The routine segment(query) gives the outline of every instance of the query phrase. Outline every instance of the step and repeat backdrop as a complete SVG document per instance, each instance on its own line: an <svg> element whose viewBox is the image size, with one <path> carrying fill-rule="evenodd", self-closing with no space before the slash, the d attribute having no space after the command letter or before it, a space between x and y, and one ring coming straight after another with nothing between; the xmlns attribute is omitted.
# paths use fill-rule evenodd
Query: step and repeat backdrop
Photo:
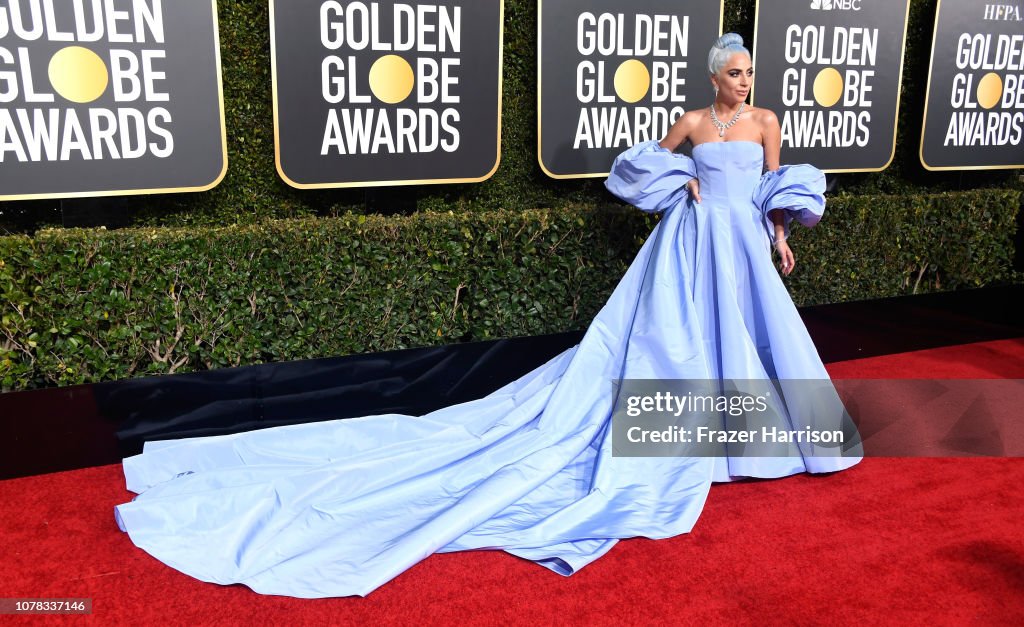
<svg viewBox="0 0 1024 627"><path fill-rule="evenodd" d="M217 184L227 171L227 157L216 6L215 0L0 0L0 200L52 197L72 197L208 190Z"/></svg>
<svg viewBox="0 0 1024 627"><path fill-rule="evenodd" d="M500 145L502 30L503 13L501 0L443 0L426 3L386 2L346 2L338 0L270 0L275 132L279 176L294 187L313 188L483 181L498 168Z"/></svg>
<svg viewBox="0 0 1024 627"><path fill-rule="evenodd" d="M541 169L553 178L605 177L615 156L636 142L662 138L672 124L687 110L711 102L714 96L707 72L707 53L721 33L724 2L708 0L631 0L539 0L538 81L538 156Z"/></svg>
<svg viewBox="0 0 1024 627"><path fill-rule="evenodd" d="M811 163L828 172L879 171L888 166L895 153L896 125L910 0L867 1L758 0L756 11L754 57L757 61L750 102L776 112L781 126L781 161L785 163Z"/></svg>
<svg viewBox="0 0 1024 627"><path fill-rule="evenodd" d="M0 0L0 200L200 191L214 187L228 168L216 0ZM501 0L367 1L325 0L269 0L276 167L282 180L297 188L361 187L486 181L500 162L504 4ZM723 30L723 0L537 0L537 161L544 174L556 178L604 177L615 155L637 142L661 138L685 111L709 106L714 97L706 66L708 50ZM782 163L809 162L828 172L878 171L889 166L894 154L910 0L758 0L755 10L753 105L776 111L782 128ZM1024 0L937 0L920 149L922 166L931 169L1024 168Z"/></svg>
<svg viewBox="0 0 1024 627"><path fill-rule="evenodd" d="M934 32L920 154L922 165L932 170L999 168L1024 168L1024 1L981 2L969 0L939 0Z"/></svg>

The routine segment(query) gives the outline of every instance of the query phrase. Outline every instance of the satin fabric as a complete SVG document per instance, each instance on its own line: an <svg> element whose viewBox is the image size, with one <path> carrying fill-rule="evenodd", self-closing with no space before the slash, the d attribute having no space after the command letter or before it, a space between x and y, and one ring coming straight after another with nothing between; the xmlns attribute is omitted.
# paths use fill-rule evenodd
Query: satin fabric
<svg viewBox="0 0 1024 627"><path fill-rule="evenodd" d="M754 142L724 142L697 146L693 160L644 141L617 157L606 186L626 201L664 215L579 343L517 380L484 397L416 417L392 414L280 427L232 435L148 443L142 454L123 460L127 485L138 497L115 508L115 519L136 545L172 567L207 582L245 584L257 592L302 597L365 595L432 553L477 549L500 549L569 576L629 537L665 538L690 531L697 519L713 481L839 470L859 458L814 457L736 458L621 457L612 455L610 421L616 379L827 378L823 365L770 259L765 212L783 198L792 220L822 215L825 201L815 182L821 173L808 165L762 176L763 150ZM702 203L691 202L683 185L695 175L700 179Z"/></svg>

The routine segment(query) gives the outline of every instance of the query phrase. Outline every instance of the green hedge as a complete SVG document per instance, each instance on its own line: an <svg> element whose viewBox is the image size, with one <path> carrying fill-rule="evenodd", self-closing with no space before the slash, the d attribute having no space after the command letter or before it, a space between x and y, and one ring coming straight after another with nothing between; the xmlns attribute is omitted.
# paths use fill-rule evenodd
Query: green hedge
<svg viewBox="0 0 1024 627"><path fill-rule="evenodd" d="M364 190L294 190L282 182L275 171L270 72L268 6L266 0L226 0L218 1L230 168L220 186L204 193L112 198L104 202L133 216L134 224L177 226L195 224L218 225L314 215L329 216L349 211L364 212ZM505 0L505 29L501 165L493 178L480 184L418 186L414 189L420 210L475 210L553 208L576 204L614 202L597 179L553 180L541 173L536 158L536 0ZM980 188L1023 188L1015 170L969 171L955 174L924 171L917 156L936 0L912 0L901 96L896 155L892 165L882 173L844 174L838 179L844 191L855 194L892 194ZM0 204L0 230L29 233L40 224L60 224L60 213L54 200ZM726 0L724 29L739 32L752 47L755 0Z"/></svg>
<svg viewBox="0 0 1024 627"><path fill-rule="evenodd" d="M5 390L363 352L513 335L550 333L586 325L651 227L648 217L618 210L580 211L491 212L480 215L425 213L395 219L351 214L336 218L302 219L217 228L146 228L115 230L45 230L33 237L0 237L0 298L4 303L0 340L0 379Z"/></svg>
<svg viewBox="0 0 1024 627"><path fill-rule="evenodd" d="M601 306L655 222L648 215L614 206L553 210L429 213L392 217L347 214L334 218L295 219L215 228L139 228L116 230L43 230L35 236L0 236L0 379L4 391L140 376L511 336L543 334L584 328ZM830 199L827 219L812 231L796 229L792 239L799 267L787 281L797 303L808 304L968 287L1017 279L1010 266L1015 217L1022 195L1012 191L974 191L916 196L837 196Z"/></svg>

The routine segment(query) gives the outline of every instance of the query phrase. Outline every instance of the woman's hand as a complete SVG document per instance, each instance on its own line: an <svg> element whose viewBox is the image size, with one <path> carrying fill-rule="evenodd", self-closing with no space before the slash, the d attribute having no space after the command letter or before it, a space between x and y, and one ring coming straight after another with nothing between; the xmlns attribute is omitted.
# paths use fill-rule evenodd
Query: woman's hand
<svg viewBox="0 0 1024 627"><path fill-rule="evenodd" d="M701 198L699 192L699 183L698 179L694 178L687 182L686 186L691 196L696 203L701 203Z"/></svg>
<svg viewBox="0 0 1024 627"><path fill-rule="evenodd" d="M780 257L780 268L783 274L788 276L793 271L795 264L795 258L786 240L782 238L778 238L776 241L775 247Z"/></svg>

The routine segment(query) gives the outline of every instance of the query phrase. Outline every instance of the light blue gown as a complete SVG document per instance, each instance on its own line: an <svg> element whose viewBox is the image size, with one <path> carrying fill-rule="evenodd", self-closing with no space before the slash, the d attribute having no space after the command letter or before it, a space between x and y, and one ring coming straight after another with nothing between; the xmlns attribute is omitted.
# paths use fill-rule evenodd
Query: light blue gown
<svg viewBox="0 0 1024 627"><path fill-rule="evenodd" d="M828 375L770 258L770 208L785 208L787 219L813 226L824 212L824 176L810 165L793 165L763 174L762 145L745 141L706 143L695 148L693 159L665 150L653 141L636 145L617 157L606 185L615 195L645 211L664 211L663 216L580 343L517 380L482 398L417 417L391 414L273 428L233 435L147 443L142 454L123 460L127 487L139 496L115 508L116 521L136 545L172 567L201 580L223 584L243 583L259 593L306 597L365 595L434 552L498 548L568 576L603 555L622 537L666 538L690 531L701 511L712 482L745 476L778 477L800 472L831 472L855 464L860 457L619 457L611 454L613 379L828 379ZM697 175L703 202L690 201L684 184Z"/></svg>

